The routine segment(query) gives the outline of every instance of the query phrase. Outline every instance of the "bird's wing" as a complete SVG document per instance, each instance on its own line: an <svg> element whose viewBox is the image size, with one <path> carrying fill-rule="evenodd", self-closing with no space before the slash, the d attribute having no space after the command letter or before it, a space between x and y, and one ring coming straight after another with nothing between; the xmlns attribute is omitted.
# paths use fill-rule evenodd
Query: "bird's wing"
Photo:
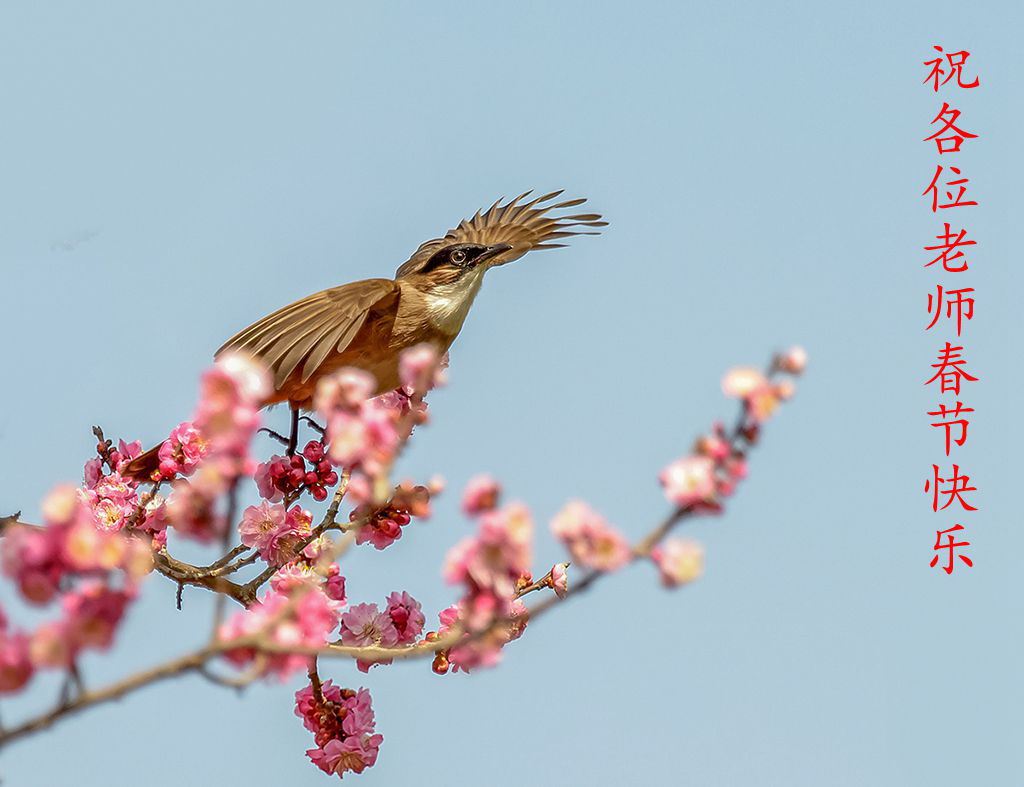
<svg viewBox="0 0 1024 787"><path fill-rule="evenodd" d="M513 248L498 257L498 265L517 259L532 249L560 248L566 244L549 242L575 235L598 234L595 230L570 229L576 227L601 227L608 225L595 213L554 216L549 212L576 206L586 202L585 197L556 203L549 202L562 194L560 190L533 199L527 202L521 202L532 192L527 192L504 204L499 200L483 213L478 211L471 219L461 221L457 227L448 231L444 237L430 240L421 245L408 261L397 270L396 278L415 271L441 247L455 243L477 243L483 245L510 243Z"/></svg>
<svg viewBox="0 0 1024 787"><path fill-rule="evenodd" d="M232 337L217 351L216 356L228 351L240 351L253 355L267 366L274 376L275 388L279 388L302 363L302 381L306 383L331 353L344 351L359 331L373 306L399 295L399 284L390 279L369 279L325 290L304 298L265 317Z"/></svg>

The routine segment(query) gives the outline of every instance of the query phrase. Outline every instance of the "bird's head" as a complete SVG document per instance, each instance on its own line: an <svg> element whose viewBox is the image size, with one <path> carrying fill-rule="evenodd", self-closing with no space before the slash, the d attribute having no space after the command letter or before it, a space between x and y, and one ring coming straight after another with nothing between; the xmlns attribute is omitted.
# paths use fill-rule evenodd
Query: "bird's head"
<svg viewBox="0 0 1024 787"><path fill-rule="evenodd" d="M431 255L417 272L421 276L430 283L437 286L454 283L466 277L475 278L482 274L487 268L497 263L500 256L513 248L511 244L501 243L486 245L475 243L455 243L441 248Z"/></svg>
<svg viewBox="0 0 1024 787"><path fill-rule="evenodd" d="M397 271L396 278L416 279L431 287L464 282L479 282L486 270L518 259L531 250L561 247L565 244L549 242L557 239L580 234L598 234L595 229L575 229L607 226L599 214L551 215L552 211L582 204L586 199L577 199L551 204L549 202L562 192L556 191L523 203L529 192L503 204L500 199L485 212L477 212L471 219L463 221L443 237L425 242Z"/></svg>

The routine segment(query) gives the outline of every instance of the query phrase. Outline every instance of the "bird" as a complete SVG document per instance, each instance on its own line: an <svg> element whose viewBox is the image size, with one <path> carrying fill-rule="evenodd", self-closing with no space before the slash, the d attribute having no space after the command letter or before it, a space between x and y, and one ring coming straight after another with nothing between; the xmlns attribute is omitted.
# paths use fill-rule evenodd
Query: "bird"
<svg viewBox="0 0 1024 787"><path fill-rule="evenodd" d="M500 199L439 237L424 242L397 270L394 278L371 278L325 289L277 310L233 335L215 352L215 359L230 353L244 353L262 363L271 375L273 392L263 403L264 407L287 402L292 412L292 431L287 450L294 453L300 412L311 410L314 393L321 379L344 367L356 367L374 376L377 395L399 387L399 358L404 350L428 342L441 354L447 352L460 332L488 270L515 261L531 251L565 247L559 240L578 235L597 235L608 223L597 213L558 214L587 202L584 197L556 202L563 189L530 199L531 190L507 201ZM151 478L159 463L159 445L135 458L125 469L125 474L138 479Z"/></svg>

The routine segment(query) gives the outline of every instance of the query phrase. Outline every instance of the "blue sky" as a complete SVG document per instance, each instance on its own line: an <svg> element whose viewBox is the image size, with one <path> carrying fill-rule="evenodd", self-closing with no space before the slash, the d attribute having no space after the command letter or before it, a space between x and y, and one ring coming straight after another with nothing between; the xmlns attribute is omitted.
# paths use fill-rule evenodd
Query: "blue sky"
<svg viewBox="0 0 1024 787"><path fill-rule="evenodd" d="M655 476L715 419L733 415L718 382L730 365L763 363L776 348L803 343L812 360L796 399L769 425L747 480L723 517L686 526L707 548L707 576L685 591L663 592L650 566L633 566L529 629L497 670L438 679L424 662L376 669L367 677L340 662L324 672L343 684L371 687L384 744L378 765L354 780L363 785L486 783L777 785L1015 784L1024 781L1018 750L1022 726L1020 557L1024 546L1014 474L1022 426L1009 409L1024 381L1013 354L1021 337L1015 233L1021 206L1020 6L1012 3L628 3L11 3L0 10L0 101L4 107L0 239L8 344L0 423L0 513L22 508L29 517L54 481L77 479L94 443L89 426L152 443L193 409L197 376L225 337L262 314L325 286L392 273L413 248L503 194L565 188L611 220L608 232L491 272L451 356L450 386L432 398L433 423L418 436L401 469L416 479L441 472L452 487L434 517L382 554L364 547L345 557L350 598L373 601L404 587L435 612L453 598L438 572L447 548L470 530L457 511L458 490L473 473L491 471L538 516L538 569L562 557L545 526L566 498L585 498L635 538L666 511ZM327 784L303 758L310 737L291 713L292 684L257 686L240 697L187 677L86 714L4 752L0 773L12 785L180 783L195 777L227 784ZM982 203L964 221L979 241L970 274L978 309L963 338L981 380L969 393L976 412L961 463L980 489L968 526L975 567L949 576L928 567L935 530L953 522L931 513L922 484L943 450L925 414L937 401L922 384L937 345L926 325L925 297L938 278L921 267L921 249L939 228L920 197L937 159L923 139L941 101L919 82L933 43L970 50L983 87L951 96L976 134L958 159ZM96 685L189 648L205 635L211 599L194 590L177 614L170 584L154 577L111 653L86 659L84 673ZM56 686L37 679L27 697L3 704L5 721L48 702Z"/></svg>

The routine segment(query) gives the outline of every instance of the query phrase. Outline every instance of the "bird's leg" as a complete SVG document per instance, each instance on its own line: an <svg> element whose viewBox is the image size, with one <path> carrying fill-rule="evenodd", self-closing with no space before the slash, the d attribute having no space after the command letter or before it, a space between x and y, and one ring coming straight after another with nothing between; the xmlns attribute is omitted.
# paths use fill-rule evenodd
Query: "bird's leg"
<svg viewBox="0 0 1024 787"><path fill-rule="evenodd" d="M299 419L308 423L310 427L319 433L323 438L326 434L326 429L313 420L310 416L303 416Z"/></svg>
<svg viewBox="0 0 1024 787"><path fill-rule="evenodd" d="M292 416L291 423L291 432L287 444L286 455L290 457L295 455L298 439L300 411L298 407L294 407L291 411Z"/></svg>

